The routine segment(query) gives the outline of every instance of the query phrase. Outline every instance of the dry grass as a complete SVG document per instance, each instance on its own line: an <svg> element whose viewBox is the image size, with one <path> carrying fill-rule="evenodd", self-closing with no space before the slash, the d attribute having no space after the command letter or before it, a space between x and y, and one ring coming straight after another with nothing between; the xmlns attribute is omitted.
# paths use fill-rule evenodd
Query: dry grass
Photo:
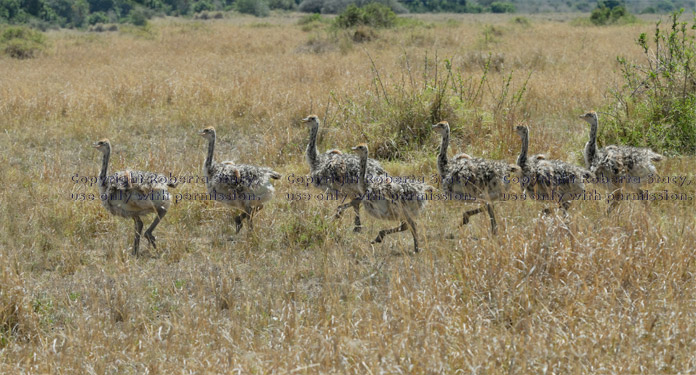
<svg viewBox="0 0 696 375"><path fill-rule="evenodd" d="M445 57L451 60L454 71L475 83L481 78L480 53L502 55L501 68L490 70L482 98L472 106L444 102L442 113L454 126L453 150L514 161L519 145L510 124L524 119L532 128L531 151L578 163L588 129L576 116L604 104L607 89L619 83L615 55L640 56L632 40L650 25L588 28L533 17L528 28L503 15L484 19L450 16L424 19L424 25L380 32L377 40L356 45L345 35L303 30L291 15L259 24L248 18L208 21L159 20L148 30L127 29L102 34L62 31L49 34L51 49L34 60L0 59L0 123L0 172L6 183L0 194L0 373L63 373L477 373L690 373L696 371L696 326L693 201L622 205L618 214L606 217L604 202L578 202L568 218L539 216L542 205L530 202L506 202L496 206L502 233L491 239L485 217L475 217L467 228L456 227L463 205L432 202L421 219L424 253L405 256L411 245L408 234L389 236L382 246L368 245L378 229L391 225L364 216L365 234L352 234L349 218L331 220L336 203L285 200L287 192L318 192L286 180L276 184L278 196L259 216L255 233L242 232L235 243L224 240L233 232L229 213L221 205L185 200L174 206L156 232L162 250L144 249L145 257L130 257L131 221L110 217L97 201L73 202L70 193L95 192L97 187L73 183L71 176L96 176L101 157L89 144L106 136L113 142L112 172L128 167L182 175L198 175L206 147L195 131L214 124L219 134L218 156L274 167L285 175L308 173L303 154L308 132L298 120L313 112L325 119L319 148L347 148L363 140L372 146L398 139L397 129L423 135L422 145L409 152L390 151L397 161L384 163L393 174L433 175L438 138L428 132L431 100L427 84L443 77ZM519 90L532 72L520 107L496 112L503 83L512 70L511 91ZM659 167L663 174L692 176L693 158L671 159ZM300 52L316 36L337 47L322 53ZM204 192L201 184L182 184L176 193ZM693 193L693 189L662 185L651 187Z"/></svg>

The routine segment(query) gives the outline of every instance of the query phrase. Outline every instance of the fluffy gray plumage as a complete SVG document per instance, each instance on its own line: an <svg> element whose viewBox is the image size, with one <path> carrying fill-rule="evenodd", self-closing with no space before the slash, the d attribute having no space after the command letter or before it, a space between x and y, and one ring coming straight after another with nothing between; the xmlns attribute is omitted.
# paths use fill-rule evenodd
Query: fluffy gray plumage
<svg viewBox="0 0 696 375"><path fill-rule="evenodd" d="M442 183L443 190L448 193L460 194L464 199L481 201L485 203L490 218L492 232L496 233L497 227L491 202L502 199L504 193L510 190L511 185L507 179L511 174L519 172L520 168L515 165L500 161L472 157L466 154L459 154L448 160L447 155L450 133L450 127L446 120L432 126L442 137L442 141L437 164ZM470 216L483 212L483 208L467 211L463 214L463 224L467 224Z"/></svg>
<svg viewBox="0 0 696 375"><path fill-rule="evenodd" d="M414 251L419 252L415 219L426 205L428 194L434 190L431 186L422 183L405 181L397 183L386 179L376 179L369 183L366 177L367 171L368 146L364 143L352 148L360 157L359 188L362 195L362 203L369 214L379 219L395 221L401 221L401 225L395 229L382 230L373 242L380 242L388 234L411 229L414 241Z"/></svg>
<svg viewBox="0 0 696 375"><path fill-rule="evenodd" d="M528 157L529 129L525 126L517 126L516 131L520 137L522 146L517 162L522 174L521 185L522 189L534 199L558 202L562 208L567 209L573 199L584 192L584 181L594 176L587 169L557 160L546 160L545 156L539 154Z"/></svg>
<svg viewBox="0 0 696 375"><path fill-rule="evenodd" d="M264 203L268 201L273 197L275 190L270 179L279 179L281 175L269 168L242 164L236 164L230 161L218 163L213 160L216 135L214 128L210 127L199 132L199 134L208 140L208 152L204 164L203 171L207 179L206 187L212 198L220 202L231 206L243 212L235 218L236 228L237 233L242 229L242 220L247 219L249 227L253 229L253 215L262 208Z"/></svg>
<svg viewBox="0 0 696 375"><path fill-rule="evenodd" d="M150 172L125 170L107 177L108 166L111 150L111 145L108 139L99 140L94 146L103 154L102 166L99 178L99 188L102 204L111 214L123 217L132 218L135 224L135 238L133 250L133 255L138 255L140 237L142 233L143 223L140 217L154 212L157 216L144 234L149 243L156 249L155 238L152 232L167 212L171 203L170 196L167 190L168 187L177 187L175 183L162 175Z"/></svg>
<svg viewBox="0 0 696 375"><path fill-rule="evenodd" d="M625 187L638 193L642 192L640 188L645 178L651 175L657 175L657 171L653 163L663 160L663 156L649 149L626 146L609 145L598 150L596 142L598 123L598 116L596 112L592 111L579 117L591 125L589 139L585 146L583 154L587 168L612 191L620 190Z"/></svg>
<svg viewBox="0 0 696 375"><path fill-rule="evenodd" d="M359 215L360 203L359 177L360 169L360 159L354 154L344 154L337 150L330 150L325 153L318 153L316 144L319 125L319 118L315 115L310 115L302 121L309 126L310 135L306 153L307 161L310 167L310 176L315 187L324 191L338 191L349 196L352 202L338 206L337 216L341 215L346 208L353 207L355 211L355 231L360 231L361 224ZM387 173L377 160L367 158L367 176L379 176Z"/></svg>

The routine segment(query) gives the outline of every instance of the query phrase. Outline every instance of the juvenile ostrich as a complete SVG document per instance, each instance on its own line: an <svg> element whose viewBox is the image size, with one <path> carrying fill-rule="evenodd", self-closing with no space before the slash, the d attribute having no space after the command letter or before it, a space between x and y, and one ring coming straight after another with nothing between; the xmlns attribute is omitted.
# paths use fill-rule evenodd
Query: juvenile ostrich
<svg viewBox="0 0 696 375"><path fill-rule="evenodd" d="M490 218L491 230L493 234L497 234L497 226L492 202L502 199L503 195L510 189L510 183L504 179L512 173L517 173L521 170L518 166L499 161L473 157L466 154L459 154L448 161L447 155L450 133L450 126L446 120L433 125L433 129L441 135L442 139L437 165L442 182L442 187L445 192L451 194L458 194L467 199L479 200L483 202ZM463 212L462 225L468 224L470 216L483 212L483 206L476 209Z"/></svg>
<svg viewBox="0 0 696 375"><path fill-rule="evenodd" d="M336 218L340 217L346 208L353 207L355 212L354 227L355 232L361 232L360 211L360 194L358 183L360 169L359 158L355 155L342 153L334 149L322 154L318 153L316 144L319 125L319 118L315 115L311 115L301 120L309 126L310 132L309 142L306 151L306 158L310 168L310 176L315 187L325 191L337 191L348 196L352 200L348 203L340 205L337 209ZM367 170L368 176L379 176L387 173L376 160L368 159Z"/></svg>
<svg viewBox="0 0 696 375"><path fill-rule="evenodd" d="M155 238L152 232L167 212L171 202L167 187L176 187L176 183L168 180L165 176L149 172L127 170L118 172L108 177L107 172L111 150L111 144L107 138L94 143L94 147L103 154L102 166L99 177L99 188L102 204L111 214L133 219L135 224L135 238L133 248L133 255L137 256L143 227L143 223L140 217L155 212L156 217L144 234L149 243L156 249Z"/></svg>
<svg viewBox="0 0 696 375"><path fill-rule="evenodd" d="M555 200L565 212L568 209L573 199L584 192L584 181L592 176L591 172L583 168L557 160L546 160L546 156L538 154L528 157L529 130L527 126L518 125L515 129L521 140L521 150L516 163L521 169L522 178L521 188L534 199L546 201Z"/></svg>
<svg viewBox="0 0 696 375"><path fill-rule="evenodd" d="M626 146L609 145L598 150L596 142L598 123L598 116L596 112L591 111L579 117L590 124L590 130L589 139L585 146L583 153L586 165L612 194L616 192L621 193L624 187L641 195L645 192L640 188L646 177L658 174L653 162L663 161L665 157L649 149ZM618 202L614 200L608 208L609 212Z"/></svg>
<svg viewBox="0 0 696 375"><path fill-rule="evenodd" d="M235 233L239 233L243 225L243 220L247 219L249 229L253 231L253 216L263 208L263 204L272 198L275 190L270 179L280 179L282 175L268 168L234 163L229 161L218 163L213 160L213 156L216 138L216 132L212 126L199 131L199 135L208 140L208 150L203 169L204 174L207 178L206 186L209 194L216 200L241 211L239 215L234 218L236 229Z"/></svg>
<svg viewBox="0 0 696 375"><path fill-rule="evenodd" d="M427 193L432 192L433 188L425 184L414 182L393 182L388 179L373 179L369 184L366 177L368 166L368 146L364 143L352 148L359 157L359 189L362 195L362 203L369 214L379 219L395 221L401 221L400 226L392 229L381 230L372 243L381 243L384 237L389 234L403 231L410 229L414 242L414 252L419 253L419 249L415 219L426 204Z"/></svg>

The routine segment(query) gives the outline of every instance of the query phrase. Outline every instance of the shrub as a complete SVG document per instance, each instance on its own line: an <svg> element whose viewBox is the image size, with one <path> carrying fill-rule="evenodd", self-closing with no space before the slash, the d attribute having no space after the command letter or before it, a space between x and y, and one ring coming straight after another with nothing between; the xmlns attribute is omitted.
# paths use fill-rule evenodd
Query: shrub
<svg viewBox="0 0 696 375"><path fill-rule="evenodd" d="M396 0L305 0L300 3L299 8L300 11L309 13L338 14L346 10L349 5L354 5L360 8L373 3L381 4L391 9L395 13L407 13L409 10Z"/></svg>
<svg viewBox="0 0 696 375"><path fill-rule="evenodd" d="M492 2L490 8L492 13L514 13L515 11L515 5L509 2Z"/></svg>
<svg viewBox="0 0 696 375"><path fill-rule="evenodd" d="M596 25L603 25L619 23L629 23L635 21L635 17L631 14L627 10L623 0L599 0L596 8L591 12L590 21Z"/></svg>
<svg viewBox="0 0 696 375"><path fill-rule="evenodd" d="M129 14L129 20L133 25L138 26L143 26L147 25L148 20L148 16L145 11L141 8L134 8Z"/></svg>
<svg viewBox="0 0 696 375"><path fill-rule="evenodd" d="M13 26L5 29L0 36L0 47L5 54L13 58L22 59L26 59L36 57L39 52L45 49L45 36L41 32L24 27L18 26Z"/></svg>
<svg viewBox="0 0 696 375"><path fill-rule="evenodd" d="M236 5L236 10L241 13L246 14L250 14L259 17L265 17L269 15L270 11L268 4L262 0L237 0Z"/></svg>
<svg viewBox="0 0 696 375"><path fill-rule="evenodd" d="M354 42L358 43L367 42L374 40L377 36L371 27L359 26L355 30L351 38Z"/></svg>
<svg viewBox="0 0 696 375"><path fill-rule="evenodd" d="M103 12L97 12L90 14L87 18L87 23L90 25L94 25L98 23L105 24L105 23L109 23L110 21L109 17Z"/></svg>
<svg viewBox="0 0 696 375"><path fill-rule="evenodd" d="M194 4L192 10L196 13L200 13L206 11L212 11L215 9L213 5L206 1L199 1Z"/></svg>
<svg viewBox="0 0 696 375"><path fill-rule="evenodd" d="M600 135L609 142L623 143L654 148L662 152L695 154L696 149L696 38L689 32L694 26L689 27L679 20L682 11L672 13L670 29L666 31L661 29L658 21L650 43L645 33L640 34L637 42L644 54L644 60L642 64L629 63L625 58L618 57L625 83L622 92L614 92L616 102L606 110L611 115L606 117Z"/></svg>
<svg viewBox="0 0 696 375"><path fill-rule="evenodd" d="M310 13L321 13L322 8L324 3L324 0L305 0L300 3L300 4L298 8L301 12Z"/></svg>
<svg viewBox="0 0 696 375"><path fill-rule="evenodd" d="M526 27L528 27L531 25L531 21L527 18L526 17L518 16L519 17L515 17L512 21L514 24Z"/></svg>
<svg viewBox="0 0 696 375"><path fill-rule="evenodd" d="M293 0L269 0L268 5L270 9L290 10L294 10L298 7L297 6L296 2Z"/></svg>
<svg viewBox="0 0 696 375"><path fill-rule="evenodd" d="M381 4L372 3L360 8L354 5L349 6L337 17L335 22L338 27L343 28L348 28L362 25L383 28L393 27L396 22L396 14L388 7Z"/></svg>
<svg viewBox="0 0 696 375"><path fill-rule="evenodd" d="M323 17L319 14L311 14L309 15L304 16L296 23L299 25L304 25L309 24L315 22L322 22L324 21Z"/></svg>
<svg viewBox="0 0 696 375"><path fill-rule="evenodd" d="M403 2L410 11L422 13L423 12L469 12L470 5L467 3L472 3L465 0L457 0L453 1L443 0L404 0ZM478 6L480 5L476 4L474 5ZM482 10L484 8L480 6Z"/></svg>

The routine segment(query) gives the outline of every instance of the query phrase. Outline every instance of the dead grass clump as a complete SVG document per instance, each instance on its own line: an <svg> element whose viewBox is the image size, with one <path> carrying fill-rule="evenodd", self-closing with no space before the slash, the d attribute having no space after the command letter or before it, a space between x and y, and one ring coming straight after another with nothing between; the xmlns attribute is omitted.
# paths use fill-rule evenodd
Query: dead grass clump
<svg viewBox="0 0 696 375"><path fill-rule="evenodd" d="M461 67L467 70L472 70L477 69L484 70L489 69L496 72L500 72L504 70L505 66L505 54L500 52L492 53L494 52L473 51L469 51L464 56L461 63Z"/></svg>
<svg viewBox="0 0 696 375"><path fill-rule="evenodd" d="M321 54L325 53L332 52L339 50L338 43L335 37L328 35L319 33L315 33L310 36L306 42L296 48L296 52L301 53L306 53Z"/></svg>
<svg viewBox="0 0 696 375"><path fill-rule="evenodd" d="M204 11L194 14L193 19L200 20L223 19L222 18L224 17L222 12L215 12Z"/></svg>
<svg viewBox="0 0 696 375"><path fill-rule="evenodd" d="M352 40L357 43L369 42L377 38L377 34L372 28L365 26L360 26L355 29L352 35Z"/></svg>
<svg viewBox="0 0 696 375"><path fill-rule="evenodd" d="M8 265L4 264L0 276L0 348L4 348L9 342L16 341L25 341L32 340L38 337L39 333L39 319L31 303L31 297L27 292L25 284L21 276ZM6 258L2 256L2 261L7 262Z"/></svg>

